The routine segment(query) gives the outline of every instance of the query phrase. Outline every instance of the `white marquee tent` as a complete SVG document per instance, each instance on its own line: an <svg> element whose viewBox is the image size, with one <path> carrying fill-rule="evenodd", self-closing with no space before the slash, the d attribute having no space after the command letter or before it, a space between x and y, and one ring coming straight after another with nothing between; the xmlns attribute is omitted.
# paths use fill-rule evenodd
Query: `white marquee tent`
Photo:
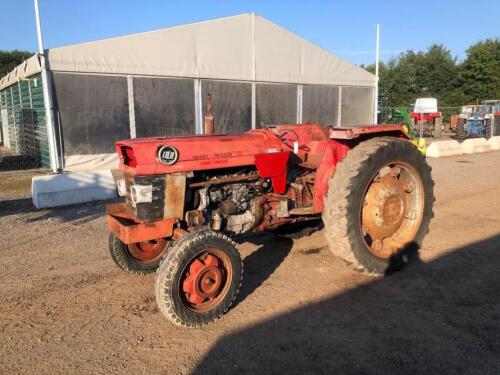
<svg viewBox="0 0 500 375"><path fill-rule="evenodd" d="M236 132L258 127L263 123L290 122L318 122L334 126L373 122L375 79L374 75L255 14L245 14L219 19L46 50L48 65L52 75L54 93L61 144L59 150L64 156L66 170L106 168L115 162L112 156L114 141L123 138L177 134L202 133L205 98L208 93L212 93L217 132ZM0 80L0 92L41 71L38 57L33 56Z"/></svg>

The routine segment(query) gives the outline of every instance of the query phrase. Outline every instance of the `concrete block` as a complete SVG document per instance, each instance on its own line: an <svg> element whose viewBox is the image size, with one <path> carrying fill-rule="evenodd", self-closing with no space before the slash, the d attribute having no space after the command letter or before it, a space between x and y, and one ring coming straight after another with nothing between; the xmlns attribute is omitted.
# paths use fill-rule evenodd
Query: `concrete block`
<svg viewBox="0 0 500 375"><path fill-rule="evenodd" d="M77 155L65 156L64 170L68 172L93 171L100 170L113 169L117 169L119 165L119 159L116 152L114 153L103 154L83 155Z"/></svg>
<svg viewBox="0 0 500 375"><path fill-rule="evenodd" d="M458 155L464 154L462 148L458 142L454 140L446 140L442 141L434 141L427 147L426 154L427 157L442 157Z"/></svg>
<svg viewBox="0 0 500 375"><path fill-rule="evenodd" d="M464 153L467 154L481 153L491 151L491 146L485 138L470 138L472 139L467 139L463 141L461 145Z"/></svg>
<svg viewBox="0 0 500 375"><path fill-rule="evenodd" d="M491 150L500 150L500 136L494 136L489 139L488 142L490 144Z"/></svg>
<svg viewBox="0 0 500 375"><path fill-rule="evenodd" d="M65 173L54 175L33 177L32 182L32 200L35 207L40 208L56 207L61 206L115 198L117 196L116 187L110 170Z"/></svg>

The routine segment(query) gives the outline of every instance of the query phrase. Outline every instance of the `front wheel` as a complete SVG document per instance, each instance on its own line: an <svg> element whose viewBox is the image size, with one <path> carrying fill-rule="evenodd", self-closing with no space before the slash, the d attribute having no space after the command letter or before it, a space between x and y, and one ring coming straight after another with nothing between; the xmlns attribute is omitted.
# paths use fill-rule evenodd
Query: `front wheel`
<svg viewBox="0 0 500 375"><path fill-rule="evenodd" d="M163 260L158 270L155 285L155 293L158 306L163 315L172 322L177 325L189 327L198 327L220 318L231 306L239 290L241 283L243 270L240 256L236 244L226 235L208 230L204 230L188 234L176 241Z"/></svg>
<svg viewBox="0 0 500 375"><path fill-rule="evenodd" d="M373 139L363 142L350 151L338 165L334 174L330 180L328 193L325 199L325 207L323 212L324 232L330 248L335 255L371 274L383 274L391 271L391 266L398 266L407 260L407 253L418 248L428 230L429 223L433 215L432 208L434 200L431 170L424 158L410 142L387 137Z"/></svg>

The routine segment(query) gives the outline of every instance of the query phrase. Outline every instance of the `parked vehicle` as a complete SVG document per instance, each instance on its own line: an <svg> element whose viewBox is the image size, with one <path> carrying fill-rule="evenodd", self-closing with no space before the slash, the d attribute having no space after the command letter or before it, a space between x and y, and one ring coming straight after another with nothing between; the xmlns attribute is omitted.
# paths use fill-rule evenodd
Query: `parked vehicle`
<svg viewBox="0 0 500 375"><path fill-rule="evenodd" d="M478 105L465 105L463 106L462 106L459 114L454 115L451 117L450 126L451 130L455 132L458 124L459 119L463 119L466 121L474 113L477 106Z"/></svg>
<svg viewBox="0 0 500 375"><path fill-rule="evenodd" d="M486 100L482 103L489 107L489 113L486 114L486 121L490 123L491 132L490 136L500 135L500 100Z"/></svg>
<svg viewBox="0 0 500 375"><path fill-rule="evenodd" d="M443 130L443 118L442 113L438 111L437 99L433 98L418 98L415 103L413 112L410 113L411 126L415 134L420 134L420 127L423 127L423 133L431 136L434 138L440 138Z"/></svg>
<svg viewBox="0 0 500 375"><path fill-rule="evenodd" d="M490 138L491 136L492 112L492 107L488 105L466 105L468 106L463 106L460 114L458 118L455 130L457 139L460 141L472 136Z"/></svg>
<svg viewBox="0 0 500 375"><path fill-rule="evenodd" d="M268 126L236 135L212 135L135 139L117 142L116 147L120 160L120 169L114 172L118 190L124 201L107 205L110 253L116 264L125 271L139 273L157 272L155 286L156 301L162 314L175 324L192 327L203 325L222 316L233 303L242 282L242 264L237 243L230 238L245 233L272 229L284 224L323 218L325 238L334 254L370 274L384 274L392 267L405 263L408 252L418 248L428 230L434 198L430 167L399 125L365 126L327 129L317 124Z"/></svg>

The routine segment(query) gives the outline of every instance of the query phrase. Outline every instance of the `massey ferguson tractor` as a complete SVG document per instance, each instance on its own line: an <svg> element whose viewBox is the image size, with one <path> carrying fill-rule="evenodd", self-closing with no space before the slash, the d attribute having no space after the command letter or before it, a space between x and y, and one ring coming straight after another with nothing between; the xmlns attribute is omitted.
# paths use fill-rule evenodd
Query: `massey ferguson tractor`
<svg viewBox="0 0 500 375"><path fill-rule="evenodd" d="M443 120L442 113L438 111L437 102L436 98L418 98L415 103L413 112L410 113L410 126L412 127L415 134L425 134L430 135L434 138L441 138L443 125ZM421 127L422 131L420 132Z"/></svg>
<svg viewBox="0 0 500 375"><path fill-rule="evenodd" d="M317 124L283 124L256 129L237 135L204 135L148 138L120 141L115 144L120 161L119 170L114 171L114 177L123 202L108 205L109 248L114 262L125 271L142 274L157 271L155 285L156 301L163 315L177 325L192 327L201 326L221 317L231 306L241 285L243 271L238 246L232 239L240 234L268 230L285 224L323 218L325 236L332 252L355 267L370 274L385 274L392 264L406 262L409 249L417 250L428 230L434 198L430 167L399 125L363 126L327 129Z"/></svg>

